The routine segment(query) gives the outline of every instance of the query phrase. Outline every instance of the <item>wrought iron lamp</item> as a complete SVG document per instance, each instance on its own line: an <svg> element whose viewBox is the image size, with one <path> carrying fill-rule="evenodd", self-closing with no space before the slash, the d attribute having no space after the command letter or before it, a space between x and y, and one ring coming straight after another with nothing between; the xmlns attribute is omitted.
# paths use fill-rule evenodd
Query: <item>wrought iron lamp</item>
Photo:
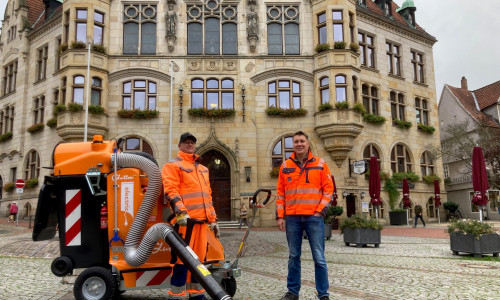
<svg viewBox="0 0 500 300"><path fill-rule="evenodd" d="M347 191L343 191L342 195L344 199L349 195Z"/></svg>
<svg viewBox="0 0 500 300"><path fill-rule="evenodd" d="M250 177L251 173L251 166L245 166L244 169L245 169L246 181L247 182L249 183L251 181Z"/></svg>
<svg viewBox="0 0 500 300"><path fill-rule="evenodd" d="M183 97L183 88L181 84L178 91L179 91L179 100L180 118L180 122L182 122L182 117L183 117L182 113Z"/></svg>
<svg viewBox="0 0 500 300"><path fill-rule="evenodd" d="M364 199L366 195L364 191L363 190L360 194L361 199Z"/></svg>

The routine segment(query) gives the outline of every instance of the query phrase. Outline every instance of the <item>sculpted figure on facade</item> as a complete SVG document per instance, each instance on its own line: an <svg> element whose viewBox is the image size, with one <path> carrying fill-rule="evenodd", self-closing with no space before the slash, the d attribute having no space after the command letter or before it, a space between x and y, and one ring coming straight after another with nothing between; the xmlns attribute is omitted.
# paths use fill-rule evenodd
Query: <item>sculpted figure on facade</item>
<svg viewBox="0 0 500 300"><path fill-rule="evenodd" d="M168 47L171 52L174 48L174 47L176 40L176 33L177 19L177 15L175 11L174 12L173 4L169 4L168 7L168 11L166 17L166 32Z"/></svg>
<svg viewBox="0 0 500 300"><path fill-rule="evenodd" d="M258 36L259 32L258 17L257 13L254 11L254 7L252 6L249 13L247 15L247 38L250 44L250 48L252 51L256 49L256 45L259 38Z"/></svg>

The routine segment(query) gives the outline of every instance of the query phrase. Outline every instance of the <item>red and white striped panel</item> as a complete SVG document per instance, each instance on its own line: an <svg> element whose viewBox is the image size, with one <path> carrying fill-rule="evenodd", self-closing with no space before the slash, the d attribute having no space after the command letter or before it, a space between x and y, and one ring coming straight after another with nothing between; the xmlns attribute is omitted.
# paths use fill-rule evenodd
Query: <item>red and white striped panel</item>
<svg viewBox="0 0 500 300"><path fill-rule="evenodd" d="M81 189L75 190L66 190L65 220L65 246L81 246Z"/></svg>
<svg viewBox="0 0 500 300"><path fill-rule="evenodd" d="M161 285L165 285L169 284L169 276L171 273L172 269L161 269L163 270L145 271L136 272L136 287L154 286Z"/></svg>

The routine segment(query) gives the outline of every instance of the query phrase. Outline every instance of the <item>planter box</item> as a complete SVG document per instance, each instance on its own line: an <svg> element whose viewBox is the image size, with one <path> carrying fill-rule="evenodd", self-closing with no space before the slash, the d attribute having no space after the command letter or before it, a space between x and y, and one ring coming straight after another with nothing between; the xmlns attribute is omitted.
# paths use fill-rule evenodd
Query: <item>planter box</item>
<svg viewBox="0 0 500 300"><path fill-rule="evenodd" d="M344 242L347 247L351 244L356 244L357 247L363 247L369 244L374 244L375 247L378 248L381 241L381 234L379 229L357 228L344 228L343 230Z"/></svg>
<svg viewBox="0 0 500 300"><path fill-rule="evenodd" d="M452 250L454 255L459 255L460 252L463 252L472 254L476 257L480 257L485 254L491 254L495 257L498 257L500 252L500 235L494 233L481 235L479 239L477 239L472 235L463 234L457 233L450 233L450 246Z"/></svg>
<svg viewBox="0 0 500 300"><path fill-rule="evenodd" d="M324 224L324 235L325 239L330 240L330 239L332 235L332 224ZM307 236L305 230L303 230L303 238L306 239L307 239Z"/></svg>
<svg viewBox="0 0 500 300"><path fill-rule="evenodd" d="M407 217L407 212L405 211L401 211L403 212L389 212L390 224L391 225L406 225L408 224Z"/></svg>

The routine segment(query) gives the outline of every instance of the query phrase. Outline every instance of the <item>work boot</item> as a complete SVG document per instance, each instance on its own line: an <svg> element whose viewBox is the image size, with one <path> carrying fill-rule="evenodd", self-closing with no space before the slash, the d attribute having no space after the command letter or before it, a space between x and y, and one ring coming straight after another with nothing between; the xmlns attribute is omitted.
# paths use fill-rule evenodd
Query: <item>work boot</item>
<svg viewBox="0 0 500 300"><path fill-rule="evenodd" d="M324 296L319 299L321 300L330 300L329 296Z"/></svg>
<svg viewBox="0 0 500 300"><path fill-rule="evenodd" d="M207 300L206 296L203 294L199 295L193 297L190 297L189 300Z"/></svg>
<svg viewBox="0 0 500 300"><path fill-rule="evenodd" d="M289 292L288 292L279 300L298 300L299 298L299 296L291 293Z"/></svg>

